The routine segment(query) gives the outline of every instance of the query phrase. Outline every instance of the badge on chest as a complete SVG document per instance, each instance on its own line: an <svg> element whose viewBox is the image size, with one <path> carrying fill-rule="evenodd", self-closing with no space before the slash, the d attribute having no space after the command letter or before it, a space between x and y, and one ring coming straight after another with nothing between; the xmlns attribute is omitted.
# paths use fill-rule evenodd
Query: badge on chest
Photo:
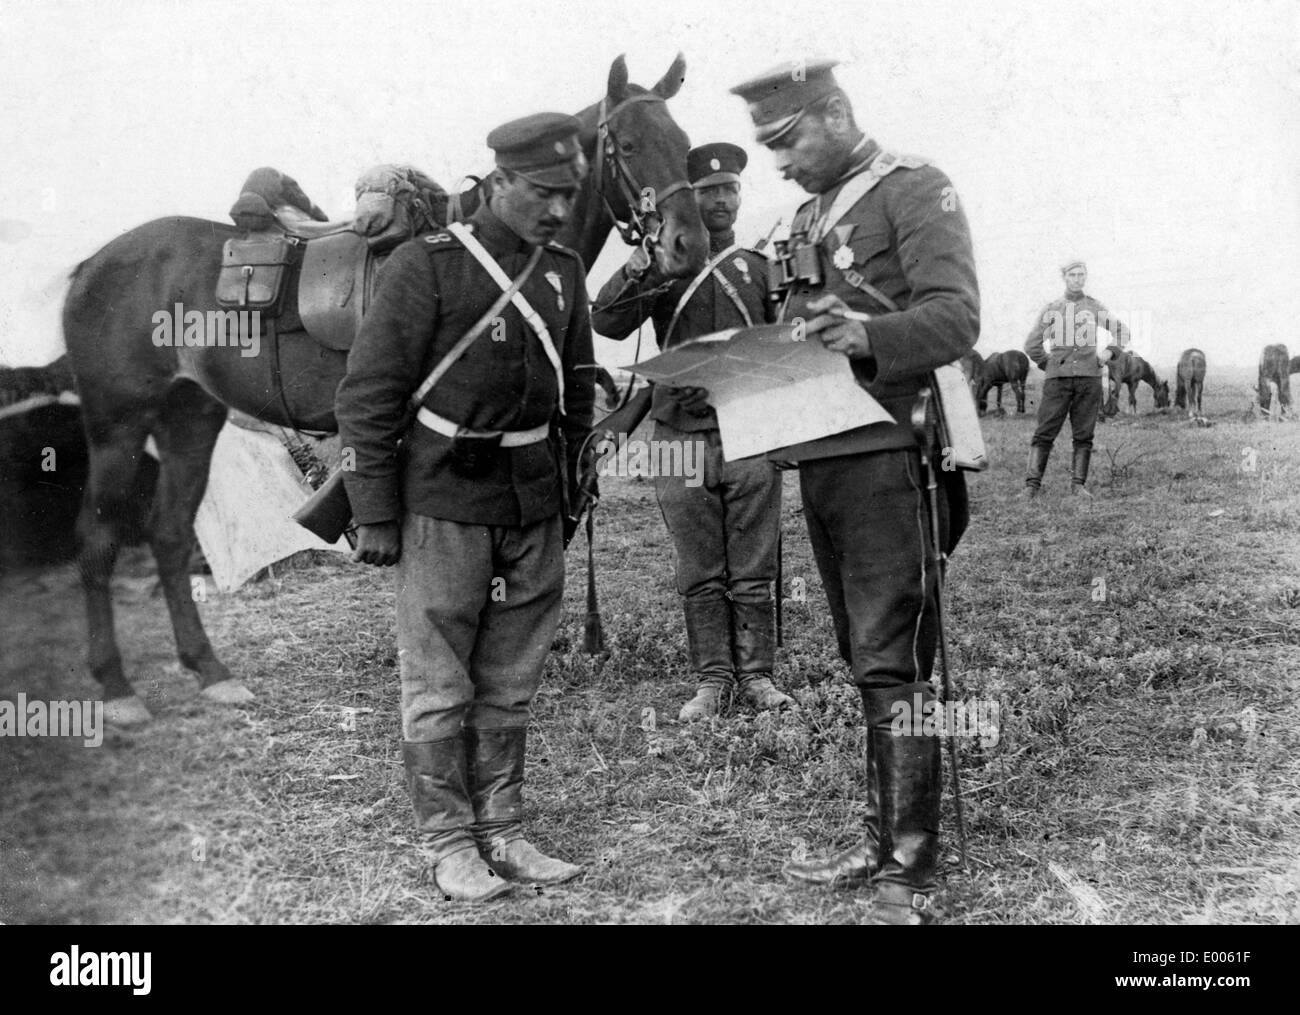
<svg viewBox="0 0 1300 1015"><path fill-rule="evenodd" d="M564 312L565 308L562 280L558 272L552 271L545 272L545 277L556 293L557 308L560 312Z"/></svg>

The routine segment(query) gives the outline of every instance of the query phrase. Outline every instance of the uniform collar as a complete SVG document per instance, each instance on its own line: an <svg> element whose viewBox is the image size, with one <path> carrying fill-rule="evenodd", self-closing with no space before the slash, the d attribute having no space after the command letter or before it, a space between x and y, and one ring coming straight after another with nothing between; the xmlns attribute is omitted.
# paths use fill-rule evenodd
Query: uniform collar
<svg viewBox="0 0 1300 1015"><path fill-rule="evenodd" d="M1068 301L1079 301L1087 298L1086 292L1082 291L1077 294L1071 294L1068 289L1064 293L1063 298Z"/></svg>
<svg viewBox="0 0 1300 1015"><path fill-rule="evenodd" d="M735 243L735 237L734 228L723 233L709 233L710 252L715 254L727 249Z"/></svg>
<svg viewBox="0 0 1300 1015"><path fill-rule="evenodd" d="M483 202L469 219L474 228L474 234L487 250L495 256L503 256L520 252L530 252L534 247L527 243L503 222L490 208L487 202Z"/></svg>
<svg viewBox="0 0 1300 1015"><path fill-rule="evenodd" d="M852 150L850 168L835 181L830 190L840 187L851 178L866 170L881 150L880 146L871 138L864 136Z"/></svg>

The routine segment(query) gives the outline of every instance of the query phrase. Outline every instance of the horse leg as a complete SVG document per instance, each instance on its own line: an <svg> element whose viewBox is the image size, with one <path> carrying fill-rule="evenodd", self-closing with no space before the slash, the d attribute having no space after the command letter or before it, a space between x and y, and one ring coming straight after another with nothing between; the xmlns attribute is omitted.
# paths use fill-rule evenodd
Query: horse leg
<svg viewBox="0 0 1300 1015"><path fill-rule="evenodd" d="M1024 414L1026 410L1025 404L1026 394L1026 387L1024 379L1013 383L1012 387L1016 398L1017 406L1017 414Z"/></svg>
<svg viewBox="0 0 1300 1015"><path fill-rule="evenodd" d="M227 414L227 408L189 381L182 381L170 390L155 435L161 461L158 488L150 521L150 540L173 627L180 663L196 673L204 697L227 705L250 701L253 696L216 657L201 621L190 581L188 565L195 540L194 518L205 491L213 449Z"/></svg>
<svg viewBox="0 0 1300 1015"><path fill-rule="evenodd" d="M89 465L87 480L76 528L77 560L86 603L88 626L88 663L92 676L102 686L105 699L105 719L117 725L129 726L147 722L151 715L125 676L115 634L111 581L122 536L134 506L131 498L150 423L150 413L146 410L133 416L123 412L118 418L126 422L104 427L87 426Z"/></svg>

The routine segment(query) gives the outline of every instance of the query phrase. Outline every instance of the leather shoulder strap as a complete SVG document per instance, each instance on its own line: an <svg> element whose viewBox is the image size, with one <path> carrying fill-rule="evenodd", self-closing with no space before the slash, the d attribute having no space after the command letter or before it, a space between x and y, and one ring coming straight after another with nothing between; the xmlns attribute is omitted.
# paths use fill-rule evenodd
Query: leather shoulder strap
<svg viewBox="0 0 1300 1015"><path fill-rule="evenodd" d="M559 410L561 415L565 415L565 389L562 363L545 322L522 294L519 287L515 287L509 301L514 305L537 336L555 372L557 381ZM501 267L463 223L452 223L447 228L475 258L504 293L511 288L511 281ZM542 249L540 245L534 252L539 258Z"/></svg>
<svg viewBox="0 0 1300 1015"><path fill-rule="evenodd" d="M742 249L741 244L735 243L711 258L692 281L683 293L677 304L669 324L660 340L661 348L667 349L670 337L674 332L684 309L703 283L706 278L713 274L720 264L729 256Z"/></svg>
<svg viewBox="0 0 1300 1015"><path fill-rule="evenodd" d="M542 247L536 247L518 278L511 282L494 303L439 362L411 397L410 402L412 408L419 408L427 394L482 333L488 328L527 280L540 260Z"/></svg>

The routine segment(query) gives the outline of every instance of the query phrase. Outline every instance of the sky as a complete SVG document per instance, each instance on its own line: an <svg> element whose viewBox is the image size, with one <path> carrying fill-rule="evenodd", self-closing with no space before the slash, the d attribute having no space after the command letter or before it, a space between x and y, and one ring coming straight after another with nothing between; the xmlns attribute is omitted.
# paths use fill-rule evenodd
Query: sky
<svg viewBox="0 0 1300 1015"><path fill-rule="evenodd" d="M731 86L780 61L824 54L844 61L836 72L864 129L890 151L927 156L953 179L971 222L982 294L982 353L1021 347L1039 308L1062 292L1059 264L1074 255L1089 263L1089 290L1135 330L1134 345L1164 376L1186 346L1200 346L1213 364L1250 365L1269 341L1300 346L1290 302L1300 255L1300 4L1278 0L1153 0L1143 4L1048 0L866 2L791 0L524 3L181 0L0 2L0 364L47 363L63 350L58 318L70 268L120 233L162 214L186 214L223 221L248 171L269 164L291 174L332 218L350 214L354 178L377 162L412 162L449 187L492 164L483 138L499 122L544 109L574 112L600 98L612 59L626 52L633 81L650 86L680 50L687 57L686 83L669 108L695 144L728 139L749 150L737 237L751 243L792 214L805 195L775 172ZM615 236L591 274L592 293L628 255ZM630 360L633 346L599 339L596 357L611 367Z"/></svg>

